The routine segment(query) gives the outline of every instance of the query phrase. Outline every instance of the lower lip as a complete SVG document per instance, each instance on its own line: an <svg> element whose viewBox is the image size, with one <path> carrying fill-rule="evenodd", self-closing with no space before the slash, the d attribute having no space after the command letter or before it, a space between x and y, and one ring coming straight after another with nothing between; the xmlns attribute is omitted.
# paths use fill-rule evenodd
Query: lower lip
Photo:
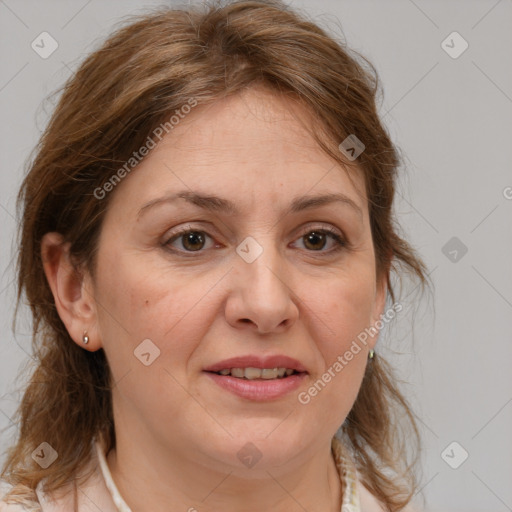
<svg viewBox="0 0 512 512"><path fill-rule="evenodd" d="M256 401L266 401L279 398L298 388L307 374L306 373L294 374L285 378L264 380L251 380L238 378L230 376L222 376L216 373L210 372L205 373L217 384L221 387L243 398Z"/></svg>

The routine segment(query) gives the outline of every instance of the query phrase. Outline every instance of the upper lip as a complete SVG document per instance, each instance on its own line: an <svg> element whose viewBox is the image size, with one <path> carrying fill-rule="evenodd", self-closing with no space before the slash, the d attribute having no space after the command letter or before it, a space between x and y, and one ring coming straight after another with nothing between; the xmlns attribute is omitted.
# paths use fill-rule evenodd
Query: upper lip
<svg viewBox="0 0 512 512"><path fill-rule="evenodd" d="M246 368L250 367L264 369L282 368L293 369L298 372L307 372L304 366L297 360L285 355L271 355L267 356L249 355L230 358L205 367L203 371L217 372L224 369L239 368Z"/></svg>

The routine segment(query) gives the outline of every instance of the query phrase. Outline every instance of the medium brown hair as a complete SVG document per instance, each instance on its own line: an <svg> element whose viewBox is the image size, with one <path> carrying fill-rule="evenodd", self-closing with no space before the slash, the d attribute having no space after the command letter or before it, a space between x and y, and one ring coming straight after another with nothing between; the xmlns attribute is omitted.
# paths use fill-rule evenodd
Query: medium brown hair
<svg viewBox="0 0 512 512"><path fill-rule="evenodd" d="M73 342L59 316L41 262L41 239L47 232L59 232L68 243L78 270L82 264L94 275L98 237L106 209L115 190L100 200L93 193L106 183L169 115L193 98L202 106L259 84L299 102L318 120L312 132L321 147L341 165L356 167L364 176L378 276L386 274L389 296L396 301L389 274L405 271L418 279L423 289L428 280L425 265L399 233L392 209L400 161L399 154L378 117L376 103L380 90L377 73L372 64L297 11L278 0L215 3L204 7L163 8L130 18L96 51L87 57L63 88L62 95L36 149L17 199L21 224L18 267L18 306L24 293L33 315L33 350L37 363L18 410L19 438L9 452L1 476L19 489L31 491L45 478L45 492L55 491L74 478L90 460L91 438L103 431L109 450L115 443L111 396L111 377L104 351L84 351ZM407 453L403 428L406 422L413 437L407 440L408 446L419 447L419 435L412 411L396 384L396 379L388 363L379 355L368 366L357 398L340 430L363 478L365 486L392 512L403 509L417 490L417 480ZM44 470L31 459L31 453L44 440L58 452L58 460ZM355 162L350 162L337 146L352 133L367 146Z"/></svg>

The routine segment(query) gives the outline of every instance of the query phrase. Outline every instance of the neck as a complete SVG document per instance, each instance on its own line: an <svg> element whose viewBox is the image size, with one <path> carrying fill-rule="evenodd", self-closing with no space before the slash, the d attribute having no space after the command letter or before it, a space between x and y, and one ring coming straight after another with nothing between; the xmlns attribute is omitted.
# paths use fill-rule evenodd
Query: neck
<svg viewBox="0 0 512 512"><path fill-rule="evenodd" d="M133 511L151 510L155 512L166 512L170 509L174 510L210 512L221 510L225 512L260 512L267 509L276 512L304 511L313 512L340 512L342 497L340 478L331 451L330 441L320 450L316 449L293 465L289 463L259 470L254 467L249 471L233 467L223 468L201 464L189 453L163 447L148 436L145 444L133 442L134 437L116 433L116 447L108 453L107 462L113 478L123 498Z"/></svg>

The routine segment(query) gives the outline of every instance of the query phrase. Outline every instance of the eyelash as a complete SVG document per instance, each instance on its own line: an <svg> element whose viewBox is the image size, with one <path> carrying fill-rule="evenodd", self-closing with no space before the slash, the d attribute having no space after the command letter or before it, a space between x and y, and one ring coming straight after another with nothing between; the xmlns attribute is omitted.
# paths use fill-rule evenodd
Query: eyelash
<svg viewBox="0 0 512 512"><path fill-rule="evenodd" d="M306 250L308 252L328 255L332 255L344 249L349 249L349 244L335 229L328 227L323 228L308 228L302 232L297 239L302 238L308 234L313 233L325 234L331 236L336 243L335 247L327 251L319 250L320 251ZM175 233L162 244L165 249L173 253L187 257L191 257L195 254L204 252L204 248L197 251L178 250L170 247L170 243L178 239L185 234L194 233L199 233L204 234L213 239L207 232L199 229L194 229L189 226L188 228L183 228Z"/></svg>

